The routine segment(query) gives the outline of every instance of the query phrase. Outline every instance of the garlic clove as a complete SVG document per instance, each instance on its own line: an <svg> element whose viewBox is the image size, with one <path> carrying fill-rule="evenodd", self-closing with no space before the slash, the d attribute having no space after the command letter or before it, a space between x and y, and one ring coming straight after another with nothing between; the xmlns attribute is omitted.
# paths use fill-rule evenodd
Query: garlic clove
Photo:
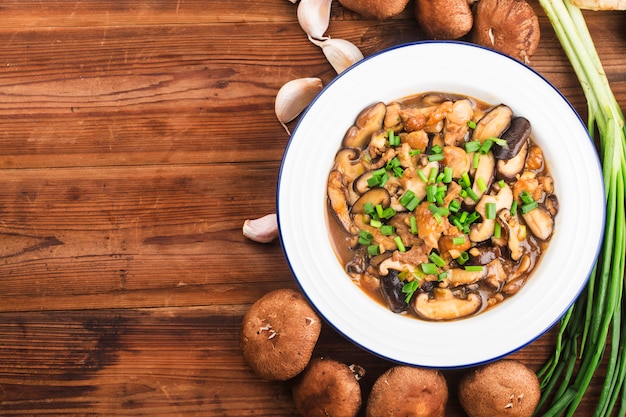
<svg viewBox="0 0 626 417"><path fill-rule="evenodd" d="M245 220L242 229L243 235L251 240L262 243L269 243L278 237L278 232L277 215L273 213L257 219L249 219Z"/></svg>
<svg viewBox="0 0 626 417"><path fill-rule="evenodd" d="M363 59L364 57L358 47L352 43L346 40L333 38L320 41L309 38L311 42L320 47L328 60L338 74L342 72L355 63Z"/></svg>
<svg viewBox="0 0 626 417"><path fill-rule="evenodd" d="M285 124L296 118L310 103L317 94L321 91L323 87L321 79L313 77L301 78L292 80L284 84L279 90L275 99L275 111L277 118L289 135L291 133Z"/></svg>
<svg viewBox="0 0 626 417"><path fill-rule="evenodd" d="M324 34L328 28L330 20L330 16L332 0L300 0L297 10L297 15L298 21L301 27L307 35L309 37L316 39L328 39Z"/></svg>

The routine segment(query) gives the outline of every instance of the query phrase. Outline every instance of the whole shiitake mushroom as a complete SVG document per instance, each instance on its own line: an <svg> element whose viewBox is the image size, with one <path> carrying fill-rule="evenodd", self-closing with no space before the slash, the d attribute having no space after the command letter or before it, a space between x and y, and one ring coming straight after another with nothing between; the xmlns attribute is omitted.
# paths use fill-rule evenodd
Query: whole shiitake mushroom
<svg viewBox="0 0 626 417"><path fill-rule="evenodd" d="M460 404L469 417L528 417L532 416L540 398L540 385L536 374L524 364L516 360L504 359L475 369L464 375L459 382L458 393Z"/></svg>
<svg viewBox="0 0 626 417"><path fill-rule="evenodd" d="M474 25L470 34L470 41L485 46L492 48L511 56L527 64L538 47L540 39L540 29L538 18L531 5L524 0L480 0L475 7L474 20Z"/></svg>
<svg viewBox="0 0 626 417"><path fill-rule="evenodd" d="M286 380L294 377L304 370L309 362L321 331L321 320L301 293L292 289L277 289L265 295L255 302L244 316L240 336L240 346L244 358L251 368L261 377L268 380Z"/></svg>
<svg viewBox="0 0 626 417"><path fill-rule="evenodd" d="M458 39L469 33L473 25L473 15L468 0L416 0L414 8L415 17L420 26L427 36L436 39Z"/></svg>
<svg viewBox="0 0 626 417"><path fill-rule="evenodd" d="M315 358L311 362L294 383L292 389L293 399L297 410L304 417L352 417L356 416L362 404L361 389L357 378L362 377L361 367L355 367L360 371L355 373L348 365L329 358Z"/></svg>
<svg viewBox="0 0 626 417"><path fill-rule="evenodd" d="M404 9L408 3L408 0L339 0L340 4L348 9L357 13L364 17L373 18L383 20L400 14Z"/></svg>
<svg viewBox="0 0 626 417"><path fill-rule="evenodd" d="M436 370L417 368L406 366L395 366L384 373L377 379L372 388L367 404L366 417L387 417L392 416L415 417L443 417L448 399L448 390L447 383L443 375Z"/></svg>

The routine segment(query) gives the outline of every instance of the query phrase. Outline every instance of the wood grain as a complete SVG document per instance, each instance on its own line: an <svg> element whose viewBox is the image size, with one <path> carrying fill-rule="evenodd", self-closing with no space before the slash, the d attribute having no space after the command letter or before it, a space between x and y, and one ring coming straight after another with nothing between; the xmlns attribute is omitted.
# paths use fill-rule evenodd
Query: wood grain
<svg viewBox="0 0 626 417"><path fill-rule="evenodd" d="M251 372L239 353L238 336L241 319L253 301L275 288L297 287L278 242L262 245L245 239L241 233L242 221L275 211L276 183L288 136L273 116L274 95L283 83L297 77L318 76L327 84L336 75L318 48L307 41L296 20L295 5L283 0L75 1L4 1L0 9L0 168L0 415L295 416L289 384L262 381ZM367 56L392 45L424 39L409 10L388 21L365 20L334 2L329 35L353 41ZM622 107L626 106L626 29L621 12L585 13L616 96ZM542 29L541 44L530 65L554 84L586 118L585 97L538 2L533 1ZM362 383L365 400L374 380L392 364L358 348L325 325L315 354L365 366L367 373ZM553 330L512 356L537 370L553 350ZM578 415L591 415L606 363L593 382ZM455 383L463 371L446 371L452 394L447 416L464 416L455 398Z"/></svg>

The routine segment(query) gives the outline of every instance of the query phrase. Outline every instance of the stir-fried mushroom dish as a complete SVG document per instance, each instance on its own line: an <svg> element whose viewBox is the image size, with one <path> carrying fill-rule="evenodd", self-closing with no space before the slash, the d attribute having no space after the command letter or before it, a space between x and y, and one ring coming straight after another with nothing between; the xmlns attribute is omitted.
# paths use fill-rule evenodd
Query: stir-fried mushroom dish
<svg viewBox="0 0 626 417"><path fill-rule="evenodd" d="M327 189L330 233L337 255L347 272L362 289L396 313L410 313L424 320L453 320L477 314L518 292L536 267L552 236L558 205L553 183L540 148L532 139L530 122L503 104L493 106L471 97L440 93L426 93L387 104L380 102L363 109L346 133L329 176Z"/></svg>

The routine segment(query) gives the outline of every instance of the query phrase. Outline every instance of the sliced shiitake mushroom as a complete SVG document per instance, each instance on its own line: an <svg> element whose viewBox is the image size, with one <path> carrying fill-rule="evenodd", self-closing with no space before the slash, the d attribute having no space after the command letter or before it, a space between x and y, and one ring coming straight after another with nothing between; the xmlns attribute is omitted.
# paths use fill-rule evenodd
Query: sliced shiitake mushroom
<svg viewBox="0 0 626 417"><path fill-rule="evenodd" d="M328 358L315 358L293 384L292 393L295 406L302 417L352 417L356 416L362 404L361 389L358 381L363 375L363 369L357 366L352 368L359 371L355 374L349 365Z"/></svg>
<svg viewBox="0 0 626 417"><path fill-rule="evenodd" d="M332 211L339 222L348 233L354 233L358 232L355 228L350 214L349 203L349 196L343 175L338 170L334 170L330 172L327 184L327 193Z"/></svg>
<svg viewBox="0 0 626 417"><path fill-rule="evenodd" d="M492 151L497 159L502 160L508 160L515 157L526 143L530 137L531 131L531 124L525 117L513 117L507 130L501 135L501 139L507 142L505 147L497 143L492 146Z"/></svg>
<svg viewBox="0 0 626 417"><path fill-rule="evenodd" d="M545 240L549 239L552 234L554 227L554 220L548 211L543 206L539 205L539 206L522 215L524 221L534 235L538 238L545 241Z"/></svg>
<svg viewBox="0 0 626 417"><path fill-rule="evenodd" d="M391 203L391 198L389 192L384 188L377 187L379 188L373 188L365 193L356 201L352 207L351 212L357 214L361 214L365 213L365 205L370 202L374 207L380 204L384 208L388 207Z"/></svg>
<svg viewBox="0 0 626 417"><path fill-rule="evenodd" d="M496 168L496 178L501 179L508 181L513 181L524 169L526 159L528 152L528 144L526 141L522 146L518 153L513 158L506 160L501 159L497 161Z"/></svg>
<svg viewBox="0 0 626 417"><path fill-rule="evenodd" d="M395 366L383 373L374 383L367 404L366 417L387 417L392 416L415 417L444 417L448 396L448 389L445 377L438 371L431 369L427 369L405 366Z"/></svg>
<svg viewBox="0 0 626 417"><path fill-rule="evenodd" d="M510 125L513 114L512 110L507 106L502 104L493 108L478 121L472 135L472 140L483 142L488 138L499 137L508 127Z"/></svg>
<svg viewBox="0 0 626 417"><path fill-rule="evenodd" d="M348 129L342 143L344 147L361 149L368 145L372 134L373 134L382 128L386 112L386 105L382 102L378 102L363 109L357 117L354 125Z"/></svg>
<svg viewBox="0 0 626 417"><path fill-rule="evenodd" d="M482 305L482 299L478 294L472 293L468 294L466 298L457 298L451 290L446 288L435 288L433 291L434 298L430 298L427 293L422 293L412 299L411 306L418 316L428 320L438 321L445 320L453 320L469 316L477 312Z"/></svg>
<svg viewBox="0 0 626 417"><path fill-rule="evenodd" d="M477 4L474 15L474 24L470 36L472 42L498 50L528 64L538 46L540 38L540 28L537 16L531 6L524 0L480 0Z"/></svg>

